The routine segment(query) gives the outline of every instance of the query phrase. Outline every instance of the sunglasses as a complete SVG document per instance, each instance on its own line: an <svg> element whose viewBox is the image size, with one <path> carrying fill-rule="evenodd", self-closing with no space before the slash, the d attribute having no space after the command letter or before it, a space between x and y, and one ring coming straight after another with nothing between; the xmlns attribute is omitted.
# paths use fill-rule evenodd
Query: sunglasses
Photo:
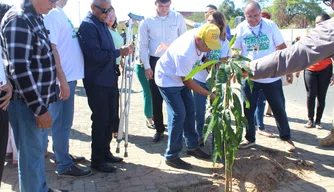
<svg viewBox="0 0 334 192"><path fill-rule="evenodd" d="M327 6L331 6L331 1L329 0L323 0L323 3Z"/></svg>
<svg viewBox="0 0 334 192"><path fill-rule="evenodd" d="M104 14L106 14L112 11L114 9L111 7L107 8L107 9L99 7L100 6L94 5L93 6L98 9Z"/></svg>

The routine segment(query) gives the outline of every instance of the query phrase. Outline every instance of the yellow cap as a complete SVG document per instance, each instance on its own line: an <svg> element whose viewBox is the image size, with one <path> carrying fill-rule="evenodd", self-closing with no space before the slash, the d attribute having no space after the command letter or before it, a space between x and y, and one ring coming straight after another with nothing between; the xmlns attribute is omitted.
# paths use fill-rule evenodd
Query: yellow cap
<svg viewBox="0 0 334 192"><path fill-rule="evenodd" d="M211 50L216 50L221 48L222 47L219 41L220 31L219 29L216 25L212 24L207 23L209 24L204 24L199 30L198 34L197 34L199 38L201 38Z"/></svg>

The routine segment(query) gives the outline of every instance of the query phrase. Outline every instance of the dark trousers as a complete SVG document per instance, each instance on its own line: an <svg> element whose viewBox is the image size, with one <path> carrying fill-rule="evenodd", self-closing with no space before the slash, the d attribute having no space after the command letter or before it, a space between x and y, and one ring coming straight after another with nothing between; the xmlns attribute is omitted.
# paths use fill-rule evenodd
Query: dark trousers
<svg viewBox="0 0 334 192"><path fill-rule="evenodd" d="M104 87L93 85L85 85L86 92L89 106L92 112L91 118L92 122L92 140L91 149L92 147L91 159L92 163L100 164L101 163L105 163L107 157L110 153L110 143L112 139L112 130L115 129L115 126L118 126L117 104L118 100L118 91L117 87Z"/></svg>
<svg viewBox="0 0 334 192"><path fill-rule="evenodd" d="M261 83L253 82L254 86L252 92L251 92L246 78L243 82L242 89L244 95L246 96L250 103L250 108L248 109L246 108L246 104L244 101L244 112L246 117L248 121L248 125L246 128L246 134L245 138L250 142L255 142L255 132L254 115L257 103L259 92L262 89L264 95L272 109L276 122L279 132L280 138L285 141L289 140L291 138L290 133L290 128L288 122L288 120L285 109L285 100L283 91L282 86L282 81L278 80L272 83Z"/></svg>
<svg viewBox="0 0 334 192"><path fill-rule="evenodd" d="M157 132L162 133L166 130L165 129L163 121L163 99L157 86L154 79L154 75L153 74L153 79L151 79L149 80L151 93L152 97L153 108L153 112L154 124ZM159 58L160 57L156 57L150 56L150 65L153 72L154 73L156 64Z"/></svg>
<svg viewBox="0 0 334 192"><path fill-rule="evenodd" d="M314 71L304 70L304 81L307 93L307 102L308 116L309 120L313 121L314 119L315 100L317 97L317 102L316 123L321 123L321 120L325 106L325 104L326 96L332 74L332 70L333 66L329 65L324 69L320 71Z"/></svg>
<svg viewBox="0 0 334 192"><path fill-rule="evenodd" d="M7 146L8 138L8 112L1 109L0 110L0 186L1 184L2 174L3 172L5 159Z"/></svg>

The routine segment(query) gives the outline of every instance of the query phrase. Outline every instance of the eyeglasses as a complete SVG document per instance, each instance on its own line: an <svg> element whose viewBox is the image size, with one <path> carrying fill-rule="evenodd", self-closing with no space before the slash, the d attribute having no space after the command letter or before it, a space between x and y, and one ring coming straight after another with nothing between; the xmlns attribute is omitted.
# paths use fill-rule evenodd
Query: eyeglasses
<svg viewBox="0 0 334 192"><path fill-rule="evenodd" d="M331 1L329 0L323 0L323 3L327 6L331 6Z"/></svg>
<svg viewBox="0 0 334 192"><path fill-rule="evenodd" d="M104 14L106 14L112 11L113 9L113 7L110 7L106 9L107 8L102 8L96 5L93 5L94 7L98 9Z"/></svg>
<svg viewBox="0 0 334 192"><path fill-rule="evenodd" d="M259 18L261 15L261 11L260 13L253 15L245 15L246 18L251 19Z"/></svg>

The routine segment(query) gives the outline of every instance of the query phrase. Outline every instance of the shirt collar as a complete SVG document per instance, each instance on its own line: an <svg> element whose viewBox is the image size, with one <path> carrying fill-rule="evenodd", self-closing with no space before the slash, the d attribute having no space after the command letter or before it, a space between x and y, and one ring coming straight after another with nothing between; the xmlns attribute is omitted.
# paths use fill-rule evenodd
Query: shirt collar
<svg viewBox="0 0 334 192"><path fill-rule="evenodd" d="M21 4L23 10L25 11L23 12L29 12L34 15L37 16L42 16L42 15L37 13L31 2L29 0L25 0L22 4L22 6Z"/></svg>
<svg viewBox="0 0 334 192"><path fill-rule="evenodd" d="M165 18L169 17L171 13L170 9L167 15L168 16L163 16L165 17L167 17ZM160 17L158 18L162 17L158 15L157 10L156 13L156 17Z"/></svg>

